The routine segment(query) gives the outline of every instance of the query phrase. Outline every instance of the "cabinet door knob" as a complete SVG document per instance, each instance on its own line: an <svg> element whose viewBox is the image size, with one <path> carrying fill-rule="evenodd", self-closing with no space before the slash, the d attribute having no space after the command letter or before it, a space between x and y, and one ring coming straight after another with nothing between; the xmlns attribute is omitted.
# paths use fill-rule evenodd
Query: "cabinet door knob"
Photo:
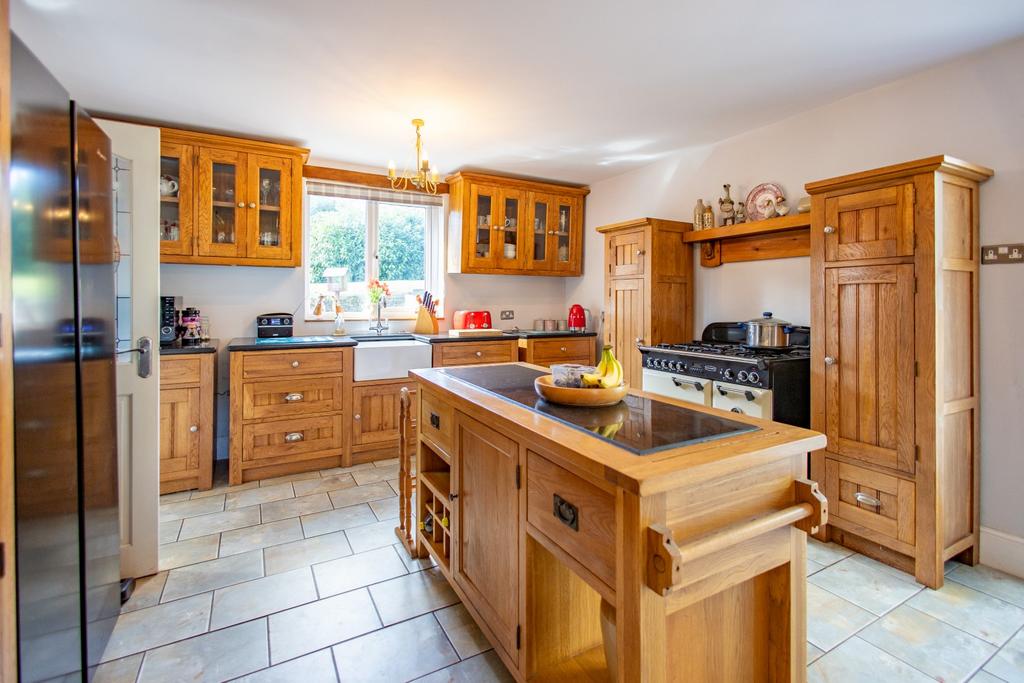
<svg viewBox="0 0 1024 683"><path fill-rule="evenodd" d="M643 344L643 338L641 337L637 337L634 341L638 344Z"/></svg>
<svg viewBox="0 0 1024 683"><path fill-rule="evenodd" d="M565 346L561 346L563 347L560 347L560 351L564 353L568 350L567 349Z"/></svg>
<svg viewBox="0 0 1024 683"><path fill-rule="evenodd" d="M191 433L195 433L199 431L199 427L196 425L192 425L189 430Z"/></svg>
<svg viewBox="0 0 1024 683"><path fill-rule="evenodd" d="M361 416L360 414L356 414L352 417L354 417L354 420L358 421L361 420Z"/></svg>
<svg viewBox="0 0 1024 683"><path fill-rule="evenodd" d="M250 202L248 205L249 208L252 209L256 208L256 203L254 202Z"/></svg>
<svg viewBox="0 0 1024 683"><path fill-rule="evenodd" d="M826 356L824 359L825 364L829 366L831 366L835 364L836 360L835 358L830 356Z"/></svg>
<svg viewBox="0 0 1024 683"><path fill-rule="evenodd" d="M285 435L284 440L289 443L294 442L302 441L304 438L304 434L301 432L293 432Z"/></svg>
<svg viewBox="0 0 1024 683"><path fill-rule="evenodd" d="M482 357L482 353L481 351L477 351L476 353L475 351L475 356L479 358Z"/></svg>
<svg viewBox="0 0 1024 683"><path fill-rule="evenodd" d="M238 204L238 208L243 208L245 207L245 203L243 202L239 202Z"/></svg>
<svg viewBox="0 0 1024 683"><path fill-rule="evenodd" d="M835 230L834 226L828 225L824 227L823 232L826 234L832 234L836 231Z"/></svg>
<svg viewBox="0 0 1024 683"><path fill-rule="evenodd" d="M296 368L297 368L300 366L300 362L296 360L291 363L291 367Z"/></svg>

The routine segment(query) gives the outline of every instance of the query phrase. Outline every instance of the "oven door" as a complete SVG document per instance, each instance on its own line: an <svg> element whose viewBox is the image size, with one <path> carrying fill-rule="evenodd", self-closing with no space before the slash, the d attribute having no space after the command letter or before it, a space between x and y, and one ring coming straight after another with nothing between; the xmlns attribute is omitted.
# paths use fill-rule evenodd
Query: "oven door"
<svg viewBox="0 0 1024 683"><path fill-rule="evenodd" d="M749 416L772 420L772 394L770 390L750 387L723 382L715 381L713 385L713 394L712 407L732 412L741 413Z"/></svg>
<svg viewBox="0 0 1024 683"><path fill-rule="evenodd" d="M712 381L708 380L678 375L669 372L647 369L643 369L643 390L671 398L700 405L712 406Z"/></svg>

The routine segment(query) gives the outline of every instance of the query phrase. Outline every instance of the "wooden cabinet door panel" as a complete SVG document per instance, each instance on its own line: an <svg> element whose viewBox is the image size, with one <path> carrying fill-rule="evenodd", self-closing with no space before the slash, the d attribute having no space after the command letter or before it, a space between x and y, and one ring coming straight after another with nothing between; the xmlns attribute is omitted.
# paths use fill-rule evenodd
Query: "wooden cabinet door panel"
<svg viewBox="0 0 1024 683"><path fill-rule="evenodd" d="M248 154L246 211L247 217L246 253L249 258L292 260L292 236L293 228L291 221L293 214L292 179L293 169L292 160L282 157Z"/></svg>
<svg viewBox="0 0 1024 683"><path fill-rule="evenodd" d="M200 388L196 387L185 388L161 389L160 394L160 475L162 480L166 478L178 478L195 474L199 469Z"/></svg>
<svg viewBox="0 0 1024 683"><path fill-rule="evenodd" d="M554 251L557 247L555 233L557 224L556 199L550 195L530 191L526 204L526 224L524 234L527 238L523 245L525 253L525 269L544 271L554 269Z"/></svg>
<svg viewBox="0 0 1024 683"><path fill-rule="evenodd" d="M499 240L495 228L499 214L499 193L496 187L472 183L470 188L469 225L463 247L468 251L467 267L489 269L495 267Z"/></svg>
<svg viewBox="0 0 1024 683"><path fill-rule="evenodd" d="M199 149L198 158L197 207L196 213L197 251L199 256L242 257L246 252L246 206L245 202L246 186L247 157L246 153L204 147Z"/></svg>
<svg viewBox="0 0 1024 683"><path fill-rule="evenodd" d="M531 231L526 229L525 223L527 192L506 188L501 190L494 223L498 229L493 231L491 243L497 269L516 270L524 268L526 261L525 247L529 245L529 240L523 240L524 236L528 236Z"/></svg>
<svg viewBox="0 0 1024 683"><path fill-rule="evenodd" d="M837 268L826 270L825 388L826 398L826 430L830 451L871 463L908 472L914 472L914 273L912 264Z"/></svg>
<svg viewBox="0 0 1024 683"><path fill-rule="evenodd" d="M840 519L862 528L853 530L868 529L907 546L899 549L905 552L915 544L916 500L914 483L897 477L826 458L825 493L830 502L830 522L844 527Z"/></svg>
<svg viewBox="0 0 1024 683"><path fill-rule="evenodd" d="M901 185L858 192L825 199L825 261L838 261L912 255L914 248L913 238L914 224L914 184L907 183Z"/></svg>
<svg viewBox="0 0 1024 683"><path fill-rule="evenodd" d="M188 145L172 143L161 143L161 176L167 176L171 182L177 182L177 189L160 195L160 254L191 256L194 250L194 185L195 149Z"/></svg>
<svg viewBox="0 0 1024 683"><path fill-rule="evenodd" d="M610 281L606 326L607 343L613 344L613 352L623 366L624 381L631 386L638 388L642 385L642 358L636 346L637 342L650 343L646 320L649 313L646 309L644 279L624 279Z"/></svg>
<svg viewBox="0 0 1024 683"><path fill-rule="evenodd" d="M552 225L552 243L550 249L554 270L561 272L579 272L581 267L582 253L582 201L578 198L562 196L557 199L555 219Z"/></svg>
<svg viewBox="0 0 1024 683"><path fill-rule="evenodd" d="M353 391L352 444L358 446L393 442L397 442L400 437L400 391L405 386L409 386L411 399L414 403L416 399L415 385L387 384L386 385L355 387Z"/></svg>
<svg viewBox="0 0 1024 683"><path fill-rule="evenodd" d="M459 413L456 418L455 489L457 493L454 569L454 579L465 592L507 652L514 656L516 652L515 635L518 624L519 564L519 493L517 489L516 474L520 456L518 444L507 437Z"/></svg>
<svg viewBox="0 0 1024 683"><path fill-rule="evenodd" d="M607 239L607 245L608 251L607 260L610 277L637 276L645 274L646 260L646 246L645 233L643 229L616 234Z"/></svg>

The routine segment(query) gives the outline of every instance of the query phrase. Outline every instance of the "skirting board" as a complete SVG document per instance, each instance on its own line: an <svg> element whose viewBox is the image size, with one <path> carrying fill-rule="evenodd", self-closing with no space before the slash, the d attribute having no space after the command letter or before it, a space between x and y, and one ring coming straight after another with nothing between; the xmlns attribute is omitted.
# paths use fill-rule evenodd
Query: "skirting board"
<svg viewBox="0 0 1024 683"><path fill-rule="evenodd" d="M1024 579L1024 538L1016 536L982 526L981 531L981 563L988 566Z"/></svg>

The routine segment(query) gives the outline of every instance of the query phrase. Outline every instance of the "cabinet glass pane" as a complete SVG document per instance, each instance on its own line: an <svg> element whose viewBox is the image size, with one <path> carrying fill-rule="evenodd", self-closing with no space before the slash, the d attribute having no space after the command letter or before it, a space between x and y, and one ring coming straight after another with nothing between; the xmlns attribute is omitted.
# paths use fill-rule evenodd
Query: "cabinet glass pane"
<svg viewBox="0 0 1024 683"><path fill-rule="evenodd" d="M236 168L234 164L220 163L213 163L212 212L213 217L211 241L216 244L234 244L236 240L235 207Z"/></svg>
<svg viewBox="0 0 1024 683"><path fill-rule="evenodd" d="M547 202L536 201L534 206L533 245L533 260L538 261L544 261L546 257L547 243Z"/></svg>
<svg viewBox="0 0 1024 683"><path fill-rule="evenodd" d="M475 256L485 258L490 254L490 232L492 224L491 216L492 214L492 199L489 195L479 194L477 198L476 214L477 218L477 223L475 227Z"/></svg>
<svg viewBox="0 0 1024 683"><path fill-rule="evenodd" d="M502 246L503 250L500 256L506 259L514 259L517 257L518 247L517 241L518 235L518 219L519 199L511 197L506 197L504 202L503 231L504 238L502 241Z"/></svg>
<svg viewBox="0 0 1024 683"><path fill-rule="evenodd" d="M570 258L570 232L572 223L571 210L571 205L560 204L558 210L558 224L556 232L557 238L557 246L556 257L558 262L568 262Z"/></svg>
<svg viewBox="0 0 1024 683"><path fill-rule="evenodd" d="M160 194L160 240L168 242L178 242L181 238L179 199L180 169L180 160L176 157L161 156L160 160L161 174L159 190Z"/></svg>
<svg viewBox="0 0 1024 683"><path fill-rule="evenodd" d="M269 247L278 247L281 242L281 228L280 224L281 202L281 171L276 169L268 169L260 168L260 174L259 195L260 199L259 226L259 232L258 241L260 246Z"/></svg>

